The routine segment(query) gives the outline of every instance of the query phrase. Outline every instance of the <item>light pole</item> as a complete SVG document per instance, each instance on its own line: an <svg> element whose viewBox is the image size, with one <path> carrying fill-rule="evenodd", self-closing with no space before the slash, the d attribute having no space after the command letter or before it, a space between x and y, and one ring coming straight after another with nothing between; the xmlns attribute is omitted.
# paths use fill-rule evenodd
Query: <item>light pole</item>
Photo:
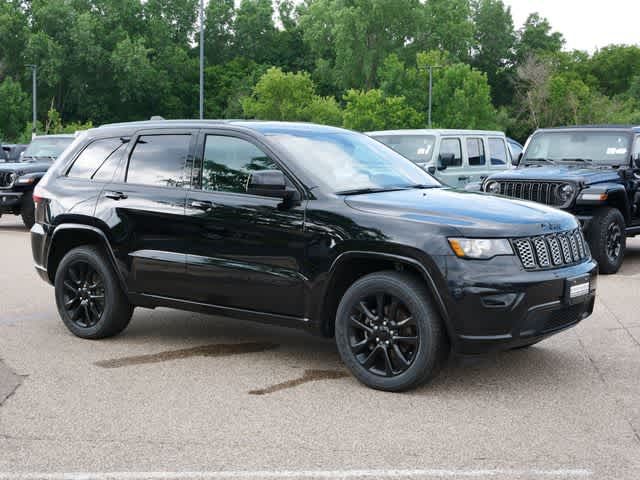
<svg viewBox="0 0 640 480"><path fill-rule="evenodd" d="M204 118L204 0L200 0L199 12L200 32L200 65L199 80L200 84L199 91L199 118L202 119Z"/></svg>
<svg viewBox="0 0 640 480"><path fill-rule="evenodd" d="M33 64L27 64L26 67L32 69L32 138L36 136L37 107L37 65Z"/></svg>
<svg viewBox="0 0 640 480"><path fill-rule="evenodd" d="M426 68L428 71L429 78L428 85L428 127L431 128L432 124L432 96L433 74L433 68L442 68L439 66L427 65Z"/></svg>

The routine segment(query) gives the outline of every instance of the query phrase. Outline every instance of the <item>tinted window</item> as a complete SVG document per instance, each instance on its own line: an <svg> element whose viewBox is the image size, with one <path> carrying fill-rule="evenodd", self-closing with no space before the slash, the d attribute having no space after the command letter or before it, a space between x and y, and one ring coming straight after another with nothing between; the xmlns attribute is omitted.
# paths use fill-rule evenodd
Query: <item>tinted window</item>
<svg viewBox="0 0 640 480"><path fill-rule="evenodd" d="M130 157L126 182L131 183L168 187L181 187L185 185L185 166L189 150L191 135L146 135L139 138Z"/></svg>
<svg viewBox="0 0 640 480"><path fill-rule="evenodd" d="M98 169L93 175L93 180L98 181L111 181L120 162L124 152L126 148L126 144L121 144L102 164Z"/></svg>
<svg viewBox="0 0 640 480"><path fill-rule="evenodd" d="M407 158L417 163L428 163L431 159L435 142L435 137L430 135L387 135L383 136L375 136L373 137Z"/></svg>
<svg viewBox="0 0 640 480"><path fill-rule="evenodd" d="M454 154L454 158L453 163L449 166L453 167L457 167L462 166L462 162L461 143L459 139L454 139L442 139L440 147L440 155Z"/></svg>
<svg viewBox="0 0 640 480"><path fill-rule="evenodd" d="M202 185L203 190L212 191L222 191L242 193L246 192L248 178L253 171L278 169L277 165L261 150L250 142L239 138L225 136L207 135L205 145Z"/></svg>
<svg viewBox="0 0 640 480"><path fill-rule="evenodd" d="M491 154L491 165L507 165L508 160L506 148L505 143L502 139L496 138L489 138L489 146Z"/></svg>
<svg viewBox="0 0 640 480"><path fill-rule="evenodd" d="M121 140L117 138L98 140L90 144L82 151L73 164L67 175L70 177L88 179L92 178L94 174L100 167L122 144Z"/></svg>
<svg viewBox="0 0 640 480"><path fill-rule="evenodd" d="M482 139L473 138L469 138L467 141L467 147L469 166L480 166L485 165L486 161L484 148L484 144Z"/></svg>

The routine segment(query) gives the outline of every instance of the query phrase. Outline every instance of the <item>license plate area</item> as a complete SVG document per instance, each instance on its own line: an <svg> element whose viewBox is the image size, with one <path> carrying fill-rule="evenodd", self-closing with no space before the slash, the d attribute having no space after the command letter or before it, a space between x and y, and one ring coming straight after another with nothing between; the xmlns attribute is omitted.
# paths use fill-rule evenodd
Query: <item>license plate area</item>
<svg viewBox="0 0 640 480"><path fill-rule="evenodd" d="M574 304L582 302L590 293L592 289L591 284L592 279L590 275L583 275L583 276L567 279L565 285L565 302L568 304Z"/></svg>

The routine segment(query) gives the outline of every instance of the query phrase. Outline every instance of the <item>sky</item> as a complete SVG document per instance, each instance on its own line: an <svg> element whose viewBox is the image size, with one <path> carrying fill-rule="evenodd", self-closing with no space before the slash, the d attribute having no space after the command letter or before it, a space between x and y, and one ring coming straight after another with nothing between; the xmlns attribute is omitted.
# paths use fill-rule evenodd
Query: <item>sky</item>
<svg viewBox="0 0 640 480"><path fill-rule="evenodd" d="M554 30L562 33L566 41L565 49L570 50L576 49L585 50L591 53L597 49L613 43L634 44L640 45L640 0L502 0L506 5L510 6L516 29L520 28L530 13L537 12L548 19Z"/></svg>

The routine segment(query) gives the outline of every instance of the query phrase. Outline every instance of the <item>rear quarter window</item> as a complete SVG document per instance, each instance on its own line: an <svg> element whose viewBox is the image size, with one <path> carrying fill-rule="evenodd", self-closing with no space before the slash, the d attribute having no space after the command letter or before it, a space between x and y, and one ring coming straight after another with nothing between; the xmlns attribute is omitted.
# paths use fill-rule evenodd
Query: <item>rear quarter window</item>
<svg viewBox="0 0 640 480"><path fill-rule="evenodd" d="M67 173L68 178L91 179L102 170L103 165L107 164L112 157L119 157L115 153L122 147L123 143L119 138L108 138L94 141L85 148L76 159Z"/></svg>

